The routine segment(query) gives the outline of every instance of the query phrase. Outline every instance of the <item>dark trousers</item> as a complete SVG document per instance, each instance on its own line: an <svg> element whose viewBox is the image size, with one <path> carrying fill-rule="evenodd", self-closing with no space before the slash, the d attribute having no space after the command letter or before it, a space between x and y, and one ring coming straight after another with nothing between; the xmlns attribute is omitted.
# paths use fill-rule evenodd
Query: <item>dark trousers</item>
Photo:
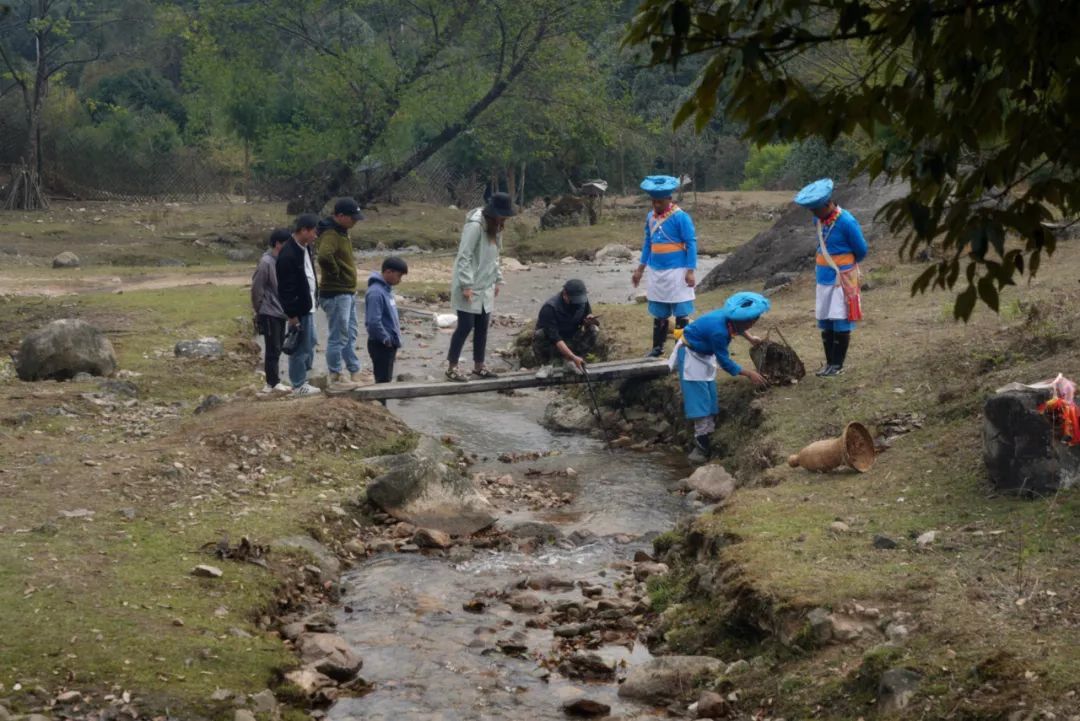
<svg viewBox="0 0 1080 721"><path fill-rule="evenodd" d="M593 351L597 343L599 335L598 329L594 326L583 326L576 331L573 337L566 341L568 347L576 355L583 358ZM532 348L538 363L549 364L554 361L563 359L562 355L546 335L541 331L537 331L534 336Z"/></svg>
<svg viewBox="0 0 1080 721"><path fill-rule="evenodd" d="M484 365L488 328L490 320L490 314L485 312L478 314L458 310L457 315L458 319L457 326L451 340L448 355L448 361L453 365L457 364L466 340L469 334L473 332L473 357L475 365Z"/></svg>
<svg viewBox="0 0 1080 721"><path fill-rule="evenodd" d="M376 383L387 383L393 381L393 370L397 352L397 348L387 346L372 339L368 339L367 348L372 364L373 372Z"/></svg>
<svg viewBox="0 0 1080 721"><path fill-rule="evenodd" d="M265 340L264 367L264 372L267 385L273 387L280 383L279 362L286 326L286 319L260 314L257 317L259 329Z"/></svg>

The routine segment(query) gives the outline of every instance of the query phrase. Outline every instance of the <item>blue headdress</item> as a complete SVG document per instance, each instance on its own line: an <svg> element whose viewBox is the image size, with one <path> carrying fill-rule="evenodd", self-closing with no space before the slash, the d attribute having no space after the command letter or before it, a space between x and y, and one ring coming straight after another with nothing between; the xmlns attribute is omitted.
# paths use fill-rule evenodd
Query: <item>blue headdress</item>
<svg viewBox="0 0 1080 721"><path fill-rule="evenodd" d="M828 178L824 178L815 181L803 187L795 197L794 202L799 205L808 209L813 210L825 206L831 198L833 192L834 184L832 180Z"/></svg>
<svg viewBox="0 0 1080 721"><path fill-rule="evenodd" d="M679 186L679 180L675 177L663 175L649 176L642 181L640 187L653 198L659 199L671 197L673 193Z"/></svg>
<svg viewBox="0 0 1080 721"><path fill-rule="evenodd" d="M766 298L758 293L742 291L734 294L727 299L722 309L724 314L730 321L739 322L755 320L770 309L772 303Z"/></svg>

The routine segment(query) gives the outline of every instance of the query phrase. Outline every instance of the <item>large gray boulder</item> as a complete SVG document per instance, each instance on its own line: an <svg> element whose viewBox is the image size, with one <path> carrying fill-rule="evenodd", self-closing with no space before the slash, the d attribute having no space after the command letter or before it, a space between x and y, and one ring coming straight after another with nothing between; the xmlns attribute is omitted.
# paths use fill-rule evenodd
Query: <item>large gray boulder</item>
<svg viewBox="0 0 1080 721"><path fill-rule="evenodd" d="M423 436L413 452L380 459L378 464L387 470L371 482L366 490L368 500L392 516L420 527L442 531L455 536L471 534L490 526L496 521L491 504L477 489L471 480L458 467L455 454L432 438Z"/></svg>
<svg viewBox="0 0 1080 721"><path fill-rule="evenodd" d="M721 264L712 269L698 285L699 292L705 292L727 283L767 278L781 272L796 272L814 267L817 242L812 223L812 217L808 211L792 204L790 209L770 228L760 233L733 253ZM903 183L886 184L879 182L870 185L864 178L835 189L834 198L839 205L855 215L873 252L873 244L887 228L886 224L874 221L874 216L885 203L904 196L908 191L908 185Z"/></svg>
<svg viewBox="0 0 1080 721"><path fill-rule="evenodd" d="M20 379L27 381L72 379L78 372L99 376L108 376L115 372L117 365L115 353L110 341L97 329L84 321L75 319L60 319L24 337L16 358L16 371Z"/></svg>
<svg viewBox="0 0 1080 721"><path fill-rule="evenodd" d="M544 427L558 431L589 431L595 424L595 419L592 410L587 406L567 396L559 396L546 406L541 422Z"/></svg>
<svg viewBox="0 0 1080 721"><path fill-rule="evenodd" d="M1049 495L1076 485L1080 479L1080 446L1071 446L1062 440L1050 417L1038 410L1038 406L1051 398L1050 388L1032 388L1018 384L1011 384L988 399L984 404L983 439L983 456L991 483L1000 491L1021 495Z"/></svg>
<svg viewBox="0 0 1080 721"><path fill-rule="evenodd" d="M631 669L628 679L619 687L618 696L659 705L696 696L700 691L701 681L724 672L725 667L724 663L715 658L702 656L661 656Z"/></svg>
<svg viewBox="0 0 1080 721"><path fill-rule="evenodd" d="M52 267L59 269L76 268L80 267L80 260L77 255L69 251L63 251L52 259Z"/></svg>

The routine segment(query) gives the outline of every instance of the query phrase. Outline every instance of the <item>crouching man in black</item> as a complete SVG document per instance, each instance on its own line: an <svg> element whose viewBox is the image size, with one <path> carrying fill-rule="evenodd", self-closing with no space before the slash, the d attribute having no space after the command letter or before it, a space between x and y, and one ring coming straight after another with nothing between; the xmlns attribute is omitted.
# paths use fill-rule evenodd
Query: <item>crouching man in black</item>
<svg viewBox="0 0 1080 721"><path fill-rule="evenodd" d="M584 370L584 357L595 348L599 336L598 319L592 315L585 284L581 280L571 279L565 283L561 292L544 303L539 313L532 348L540 364L550 364L557 359L563 359L572 364L578 372Z"/></svg>

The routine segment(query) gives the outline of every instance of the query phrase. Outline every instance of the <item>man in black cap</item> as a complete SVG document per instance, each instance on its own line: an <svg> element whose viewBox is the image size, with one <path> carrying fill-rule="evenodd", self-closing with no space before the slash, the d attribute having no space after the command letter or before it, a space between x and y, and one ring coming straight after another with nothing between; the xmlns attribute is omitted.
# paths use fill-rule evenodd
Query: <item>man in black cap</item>
<svg viewBox="0 0 1080 721"><path fill-rule="evenodd" d="M372 272L368 280L368 285L365 297L365 324L368 336L367 348L372 361L375 383L386 383L392 381L394 364L397 351L402 345L399 317L392 289L401 282L403 277L408 271L407 263L401 257L391 256L383 261L380 272Z"/></svg>
<svg viewBox="0 0 1080 721"><path fill-rule="evenodd" d="M319 304L326 314L328 325L326 359L330 383L340 389L353 388L359 379L360 362L355 349L358 332L358 319L356 301L357 273L349 231L363 217L358 204L353 198L340 198L335 202L332 216L321 221L318 228L317 257L321 273Z"/></svg>
<svg viewBox="0 0 1080 721"><path fill-rule="evenodd" d="M564 285L562 291L545 302L539 313L533 343L533 351L539 363L550 364L555 358L560 357L573 364L578 371L584 370L585 361L583 357L594 349L599 334L598 320L592 313L585 285L580 279L570 279Z"/></svg>

